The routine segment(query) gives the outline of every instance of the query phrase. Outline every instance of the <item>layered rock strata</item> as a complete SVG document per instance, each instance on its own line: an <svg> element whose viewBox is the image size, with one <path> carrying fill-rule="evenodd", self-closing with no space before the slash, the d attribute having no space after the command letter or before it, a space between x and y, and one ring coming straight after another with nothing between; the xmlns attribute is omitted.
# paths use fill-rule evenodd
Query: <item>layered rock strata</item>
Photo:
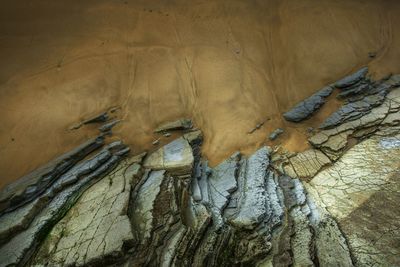
<svg viewBox="0 0 400 267"><path fill-rule="evenodd" d="M197 131L177 139L159 150L149 155L142 161L143 155L122 160L99 180L97 173L100 167L106 169L104 164L94 164L105 153L112 154L110 159L122 150L113 151L116 145L110 145L93 157L77 165L61 177L45 192L59 192L51 197L43 197L1 217L4 237L1 249L1 266L19 265L48 266L93 266L113 264L125 264L133 266L211 266L253 265L267 260L277 265L296 264L300 266L318 264L320 256L330 264L351 263L351 257L343 235L328 213L318 208L307 194L301 181L278 173L273 169L270 160L271 150L265 146L247 158L237 153L214 168L210 168L199 152L202 137ZM92 173L87 173L84 177L60 187L69 176L83 170L84 166L92 166ZM331 248L327 253L322 246ZM331 228L325 230L328 221ZM38 210L39 201L42 211Z"/></svg>
<svg viewBox="0 0 400 267"><path fill-rule="evenodd" d="M337 97L344 100L345 104L338 110L328 117L320 127L322 129L327 129L332 128L346 121L355 120L369 113L371 109L382 104L386 96L392 88L398 86L400 81L398 76L393 76L389 79L385 79L381 81L373 81L367 76L369 68L365 67L333 84L327 86L308 98L299 103L283 115L286 120L294 122L299 122L308 118L315 112L325 103L326 99L332 92L335 89L339 90Z"/></svg>
<svg viewBox="0 0 400 267"><path fill-rule="evenodd" d="M105 136L94 139L56 160L44 168L9 186L1 192L0 236L0 266L399 266L400 214L398 210L400 183L400 102L399 75L378 82L367 79L367 69L362 70L334 84L344 102L309 139L312 148L300 153L291 153L278 148L263 147L248 156L235 153L215 167L210 167L201 154L202 135L199 130L184 129L183 135L149 154L128 155L129 149L120 141L105 144Z"/></svg>
<svg viewBox="0 0 400 267"><path fill-rule="evenodd" d="M50 185L54 182L65 172L89 154L104 144L104 137L98 137L88 141L69 152L55 159L44 166L20 179L16 182L11 184L3 189L0 194L0 212L4 212L16 209L17 208L32 200L42 193Z"/></svg>
<svg viewBox="0 0 400 267"><path fill-rule="evenodd" d="M58 223L59 221L76 202L82 193L94 183L103 177L118 164L121 159L129 150L122 142L118 141L105 146L101 151L89 158L71 167L45 188L42 193L23 206L7 212L3 213L0 218L0 266L26 265L42 242L48 235L50 229Z"/></svg>

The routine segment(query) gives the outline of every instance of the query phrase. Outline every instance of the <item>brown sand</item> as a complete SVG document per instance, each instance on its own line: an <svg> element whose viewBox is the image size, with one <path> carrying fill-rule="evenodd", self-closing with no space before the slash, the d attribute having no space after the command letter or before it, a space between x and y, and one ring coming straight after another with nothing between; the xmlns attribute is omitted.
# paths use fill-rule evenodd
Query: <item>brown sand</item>
<svg viewBox="0 0 400 267"><path fill-rule="evenodd" d="M339 0L213 1L209 0L177 1L145 0L107 1L40 0L28 1L3 0L0 12L0 106L1 116L0 139L0 187L75 146L96 133L95 126L85 127L75 131L66 130L74 123L115 105L120 105L124 123L115 128L115 132L138 152L147 148L156 137L151 132L159 123L184 116L192 118L205 134L204 152L213 165L236 150L250 152L265 141L268 133L277 127L284 127L286 131L282 138L285 147L295 150L304 149L307 145L304 132L306 127L316 125L338 105L334 98L315 118L299 125L282 122L281 113L323 86L368 63L374 75L381 76L391 72L400 73L400 0ZM246 133L266 117L272 119L251 136ZM375 59L368 58L368 52L378 52Z"/></svg>

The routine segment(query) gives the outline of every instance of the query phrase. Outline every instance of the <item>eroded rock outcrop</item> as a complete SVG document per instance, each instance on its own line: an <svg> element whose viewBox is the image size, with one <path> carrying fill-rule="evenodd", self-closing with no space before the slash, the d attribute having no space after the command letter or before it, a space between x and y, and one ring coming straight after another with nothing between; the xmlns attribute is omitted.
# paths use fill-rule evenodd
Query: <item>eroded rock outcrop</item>
<svg viewBox="0 0 400 267"><path fill-rule="evenodd" d="M264 146L247 157L237 152L215 167L210 167L201 154L202 131L187 128L181 136L153 152L132 156L128 155L129 149L120 140L105 145L105 136L92 140L43 169L6 188L1 194L3 200L0 218L0 266L374 266L398 266L400 215L397 208L400 186L400 101L399 76L376 82L366 78L367 69L362 70L334 84L344 93L338 95L346 101L309 140L313 147L300 153L293 153Z"/></svg>
<svg viewBox="0 0 400 267"><path fill-rule="evenodd" d="M200 154L201 136L199 132L191 132L147 156L142 155L121 160L115 168L109 168L100 176L93 173L99 168L105 167L105 153L119 154L125 149L120 142L110 144L92 158L78 164L52 185L53 190L71 175L85 169L86 176L59 188L59 193L44 200L39 198L25 206L3 215L0 219L9 222L9 227L1 231L12 240L6 240L0 249L2 266L27 264L37 266L85 266L117 264L125 264L135 266L210 266L254 265L263 261L270 261L277 265L295 264L301 266L319 263L319 255L334 243L343 250L329 251L332 257L323 259L329 264L351 263L350 255L340 229L334 225L329 236L325 236L326 230L320 230L321 234L316 234L330 217L329 213L323 214L308 196L301 181L279 173L274 170L270 162L271 150L264 146L248 158L236 153L214 168L210 168ZM25 220L23 230L12 226L18 222L9 219L30 216L33 220ZM43 203L41 212L32 208L40 199ZM96 165L94 159L99 159L100 163Z"/></svg>

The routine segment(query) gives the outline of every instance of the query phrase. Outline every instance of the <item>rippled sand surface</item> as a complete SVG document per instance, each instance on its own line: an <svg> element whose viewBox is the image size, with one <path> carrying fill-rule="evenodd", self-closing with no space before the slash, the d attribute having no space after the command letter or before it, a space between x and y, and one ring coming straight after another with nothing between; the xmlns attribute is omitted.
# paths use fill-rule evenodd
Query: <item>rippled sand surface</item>
<svg viewBox="0 0 400 267"><path fill-rule="evenodd" d="M342 0L212 1L208 0L188 1L135 0L117 1L61 1L43 0L26 1L4 0L0 12L0 187L95 135L97 131L95 126L86 126L74 131L67 130L73 124L114 106L122 107L117 114L125 121L115 128L116 135L121 137L137 152L148 149L154 139L153 130L159 123L181 117L191 117L205 135L204 153L213 165L239 148L243 152L252 151L266 140L267 135L277 127L284 127L286 132L276 143L283 141L284 146L295 151L306 148L305 128L315 126L339 104L333 95L328 103L313 119L299 125L284 123L281 113L324 86L365 65L369 65L374 77L381 77L391 72L400 74L400 1ZM256 124L271 118L262 128L251 135L247 134ZM376 53L376 58L369 57L370 52Z"/></svg>

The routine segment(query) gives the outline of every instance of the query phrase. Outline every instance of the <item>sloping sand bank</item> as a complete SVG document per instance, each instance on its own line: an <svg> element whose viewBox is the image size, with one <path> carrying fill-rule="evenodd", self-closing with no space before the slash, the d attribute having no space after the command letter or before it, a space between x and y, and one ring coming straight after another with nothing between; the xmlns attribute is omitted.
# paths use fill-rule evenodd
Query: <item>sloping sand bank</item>
<svg viewBox="0 0 400 267"><path fill-rule="evenodd" d="M314 118L300 125L289 124L282 121L281 114L296 103L324 86L365 65L369 66L372 73L377 77L400 72L400 2L375 0L265 1L162 1L158 0L94 1L55 1L47 0L23 1L5 0L0 11L0 178L0 187L77 145L96 133L96 128L86 126L74 131L67 130L74 123L114 106L120 106L120 115L125 121L114 129L137 152L146 149L154 138L152 131L159 123L180 117L191 117L205 135L204 153L214 164L238 149L247 152L253 150L266 140L267 134L278 126L287 129L281 140L289 149L300 150L306 146L304 135L305 128L317 124L338 105L333 98ZM272 119L251 135L247 134L256 124L268 118ZM370 57L369 53L376 53L376 57Z"/></svg>

